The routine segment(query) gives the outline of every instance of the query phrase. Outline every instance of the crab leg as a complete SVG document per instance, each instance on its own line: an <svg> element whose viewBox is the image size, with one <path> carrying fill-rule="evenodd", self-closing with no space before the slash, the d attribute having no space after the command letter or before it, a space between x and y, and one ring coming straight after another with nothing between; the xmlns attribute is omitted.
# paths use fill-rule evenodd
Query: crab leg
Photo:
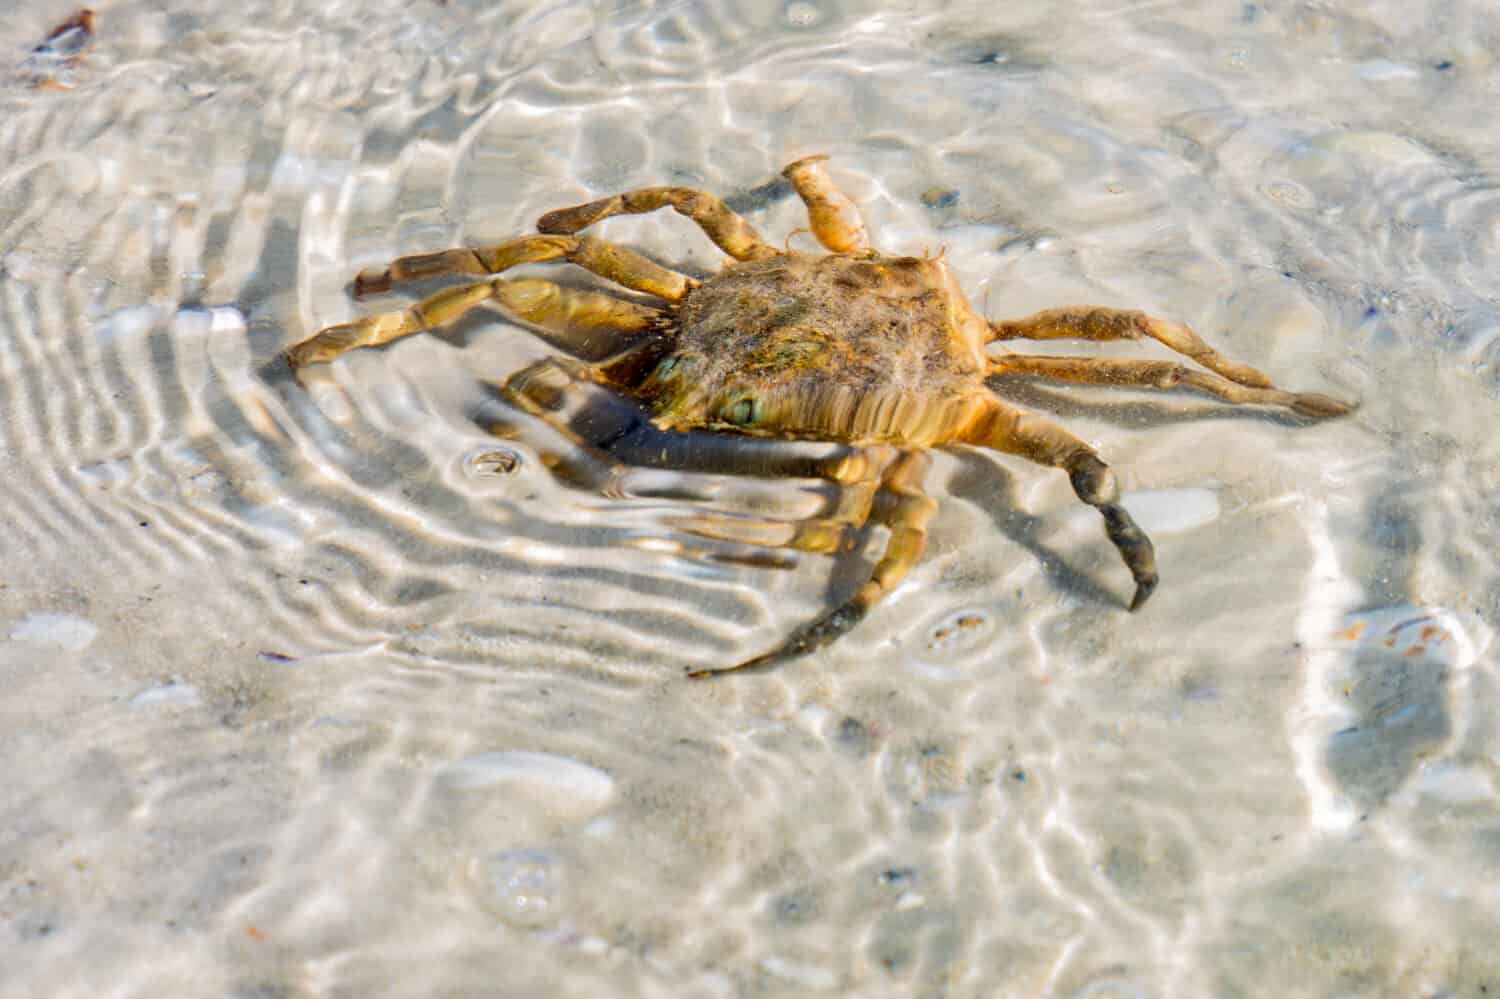
<svg viewBox="0 0 1500 999"><path fill-rule="evenodd" d="M827 155L816 155L797 160L783 169L783 176L789 180L807 207L813 235L827 249L836 253L856 253L870 250L870 244L858 210L853 201L840 191L828 176L822 165Z"/></svg>
<svg viewBox="0 0 1500 999"><path fill-rule="evenodd" d="M356 277L353 290L357 297L388 290L394 283L454 274L491 275L527 263L565 260L631 289L674 301L680 300L696 282L691 278L657 264L636 252L595 238L560 235L524 236L491 246L458 248L397 258L385 268L364 270Z"/></svg>
<svg viewBox="0 0 1500 999"><path fill-rule="evenodd" d="M617 348L619 339L650 331L661 321L661 311L599 293L565 288L543 279L492 279L446 287L403 310L369 315L351 322L327 326L287 350L287 359L294 369L316 362L329 361L351 348L379 345L450 322L491 299L518 318L545 328L566 346L582 353L606 354L610 350L600 350L598 341L613 339Z"/></svg>
<svg viewBox="0 0 1500 999"><path fill-rule="evenodd" d="M1223 356L1186 325L1152 317L1139 311L1089 306L1079 306L1045 310L1018 320L990 322L994 340L1002 340L1022 338L1040 340L1076 338L1097 341L1134 340L1144 337L1151 338L1231 381L1250 387L1270 389L1274 387L1270 379L1254 367Z"/></svg>
<svg viewBox="0 0 1500 999"><path fill-rule="evenodd" d="M1290 393L1273 387L1253 387L1240 384L1216 374L1194 370L1176 362L1165 361L1064 356L1006 355L989 359L988 374L1017 374L1034 375L1070 382L1168 389L1181 385L1196 389L1231 403L1281 405L1302 416L1317 418L1329 418L1347 414L1352 406L1318 393Z"/></svg>
<svg viewBox="0 0 1500 999"><path fill-rule="evenodd" d="M837 488L826 515L794 522L754 517L693 516L678 518L675 525L698 536L771 548L784 548L827 554L849 551L857 541L858 533L868 520L885 472L896 454L888 447L869 447L822 464L819 475Z"/></svg>
<svg viewBox="0 0 1500 999"><path fill-rule="evenodd" d="M776 256L777 251L763 240L751 225L714 195L691 188L662 186L638 189L614 195L583 204L546 213L537 222L538 231L550 234L573 234L594 223L614 215L647 213L669 206L698 225L717 246L733 258L744 261Z"/></svg>
<svg viewBox="0 0 1500 999"><path fill-rule="evenodd" d="M1098 509L1104 520L1107 535L1118 551L1137 585L1129 607L1135 611L1150 597L1158 582L1153 545L1119 502L1119 490L1114 476L1092 447L1054 423L992 398L986 398L974 415L950 441L985 447L1026 458L1038 464L1066 470L1078 499Z"/></svg>
<svg viewBox="0 0 1500 999"><path fill-rule="evenodd" d="M846 603L825 615L796 629L777 649L732 667L689 671L688 677L701 678L735 672L763 672L824 647L852 629L874 604L896 587L922 555L926 544L926 526L938 505L922 491L922 481L928 462L923 452L903 452L886 471L882 480L882 501L875 510L878 520L891 529L885 552L873 568L869 578Z"/></svg>
<svg viewBox="0 0 1500 999"><path fill-rule="evenodd" d="M688 533L713 540L733 542L763 548L781 548L820 554L834 554L851 550L856 542L858 529L863 526L864 518L858 518L848 521L838 516L791 522L769 519L728 517L709 515L693 515L672 519L672 525Z"/></svg>

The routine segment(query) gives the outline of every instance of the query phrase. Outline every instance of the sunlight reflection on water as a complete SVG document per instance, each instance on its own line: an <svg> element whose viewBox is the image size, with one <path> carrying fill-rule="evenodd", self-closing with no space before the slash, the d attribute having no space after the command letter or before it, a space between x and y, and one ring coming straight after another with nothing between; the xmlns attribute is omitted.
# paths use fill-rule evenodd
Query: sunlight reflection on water
<svg viewBox="0 0 1500 999"><path fill-rule="evenodd" d="M51 42L59 11L34 2L0 22L0 563L1 765L11 777L0 838L0 956L23 992L148 994L929 995L1470 994L1500 983L1486 940L1498 917L1494 622L1500 615L1495 412L1500 153L1484 5L1230 5L1208 8L839 2L162 4L123 0ZM806 221L778 169L820 151L884 251L944 254L978 309L999 318L1077 301L1142 309L1181 321L1288 385L1361 400L1353 418L1317 426L1225 409L1195 396L1005 386L1101 448L1158 547L1164 582L1148 609L1125 615L1123 570L1063 477L968 450L938 456L927 482L940 504L923 562L856 630L824 653L765 676L689 684L682 670L753 656L849 591L859 562L692 535L692 517L799 518L829 502L818 482L613 468L492 390L550 348L494 311L291 380L277 353L316 329L378 308L349 296L354 273L402 255L527 232L541 212L642 184L687 184L719 192L777 245ZM720 266L716 248L675 214L610 219L608 236L700 277Z"/></svg>

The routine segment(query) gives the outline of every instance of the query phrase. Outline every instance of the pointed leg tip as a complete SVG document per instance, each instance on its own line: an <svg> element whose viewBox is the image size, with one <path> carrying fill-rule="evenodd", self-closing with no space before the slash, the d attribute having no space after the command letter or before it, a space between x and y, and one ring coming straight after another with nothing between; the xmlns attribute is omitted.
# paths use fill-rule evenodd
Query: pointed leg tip
<svg viewBox="0 0 1500 999"><path fill-rule="evenodd" d="M786 165L782 171L783 178L792 179L795 173L813 165L826 161L830 158L828 154L815 154L802 157Z"/></svg>
<svg viewBox="0 0 1500 999"><path fill-rule="evenodd" d="M1317 419L1329 419L1347 415L1357 408L1356 404L1346 402L1318 393L1304 393L1296 396L1292 404L1293 411L1299 415Z"/></svg>
<svg viewBox="0 0 1500 999"><path fill-rule="evenodd" d="M789 661L799 659L826 646L853 628L865 615L868 606L853 600L818 619L796 629L780 647L735 666L715 669L696 669L688 671L687 676L694 679L733 673L740 674L766 672L777 668Z"/></svg>
<svg viewBox="0 0 1500 999"><path fill-rule="evenodd" d="M1137 586L1129 607L1130 612L1136 611L1146 603L1157 587L1159 580L1157 575L1153 574L1137 580Z"/></svg>
<svg viewBox="0 0 1500 999"><path fill-rule="evenodd" d="M556 235L571 234L570 230L563 225L562 211L554 211L543 215L536 221L536 228L539 233L546 235Z"/></svg>
<svg viewBox="0 0 1500 999"><path fill-rule="evenodd" d="M393 284L393 280L388 270L376 270L372 269L359 272L353 281L351 290L354 298L361 298L389 291Z"/></svg>
<svg viewBox="0 0 1500 999"><path fill-rule="evenodd" d="M593 223L610 214L611 199L606 198L595 202L556 210L546 213L537 220L536 227L539 233L546 235L573 235Z"/></svg>
<svg viewBox="0 0 1500 999"><path fill-rule="evenodd" d="M782 656L777 653L772 653L756 657L734 666L714 668L694 668L686 671L686 678L692 680L708 679L735 673L739 674L764 672L778 665Z"/></svg>
<svg viewBox="0 0 1500 999"><path fill-rule="evenodd" d="M300 376L301 370L309 364L315 362L317 358L310 356L310 352L303 349L304 344L298 344L283 351L282 355L293 374Z"/></svg>

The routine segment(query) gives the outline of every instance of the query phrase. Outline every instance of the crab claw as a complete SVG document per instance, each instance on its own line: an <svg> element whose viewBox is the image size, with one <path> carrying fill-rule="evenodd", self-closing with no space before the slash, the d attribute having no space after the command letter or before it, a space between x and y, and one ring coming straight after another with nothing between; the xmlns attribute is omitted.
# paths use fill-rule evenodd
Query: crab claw
<svg viewBox="0 0 1500 999"><path fill-rule="evenodd" d="M828 157L822 154L797 160L784 169L783 173L806 204L813 234L822 245L835 253L857 253L871 248L857 206L835 186L821 165Z"/></svg>

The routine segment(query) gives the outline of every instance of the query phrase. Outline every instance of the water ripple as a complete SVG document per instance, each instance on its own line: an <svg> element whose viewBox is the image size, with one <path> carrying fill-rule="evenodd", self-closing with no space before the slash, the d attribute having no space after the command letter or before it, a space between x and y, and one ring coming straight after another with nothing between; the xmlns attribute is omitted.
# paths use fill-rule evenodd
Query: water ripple
<svg viewBox="0 0 1500 999"><path fill-rule="evenodd" d="M1492 286L1500 219L1486 18L1477 7L1237 5L1189 13L1158 5L933 6L843 0L615 2L154 4L127 0L97 11L91 41L36 62L58 12L26 9L0 23L0 285L0 677L0 764L15 778L0 818L0 945L8 972L46 992L425 995L493 992L498 968L517 994L746 995L1100 995L1479 991L1494 963L1477 947L1500 911L1482 876L1496 865L1494 621L1500 613L1494 426L1500 314ZM727 664L767 647L843 593L880 531L842 560L751 545L759 520L814 517L836 499L827 483L616 465L495 391L550 349L494 311L291 378L279 352L317 328L402 300L353 301L351 275L397 255L510 237L547 210L638 184L682 183L716 190L772 239L806 245L804 212L776 171L807 152L825 152L884 249L944 253L978 306L999 317L1076 300L1149 309L1182 320L1281 379L1361 397L1354 419L1312 428L1232 414L1180 397L1038 392L1034 398L1105 453L1157 544L1165 582L1147 611L1124 615L1115 554L1061 477L976 452L937 457L930 552L879 612L827 652L778 673L704 684L679 680L684 667ZM698 275L718 267L718 251L679 217L613 218L607 235ZM718 518L725 540L691 532L700 517Z"/></svg>

